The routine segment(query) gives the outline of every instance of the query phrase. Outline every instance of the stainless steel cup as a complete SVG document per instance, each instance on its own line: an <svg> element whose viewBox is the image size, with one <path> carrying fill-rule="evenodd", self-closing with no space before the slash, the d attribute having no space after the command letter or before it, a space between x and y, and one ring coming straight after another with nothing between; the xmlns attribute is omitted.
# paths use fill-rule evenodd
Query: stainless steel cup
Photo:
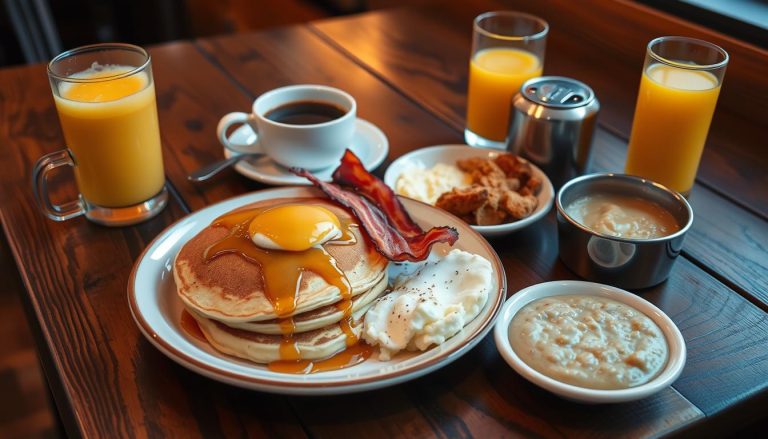
<svg viewBox="0 0 768 439"><path fill-rule="evenodd" d="M561 188L556 199L560 259L574 272L586 279L628 289L638 289L653 286L665 280L682 248L684 238L693 221L693 210L682 195L652 181L628 175L604 173L587 175L573 179ZM671 214L679 224L680 230L670 235L652 239L629 239L601 234L578 223L566 211L566 207L579 198L596 194L614 194L640 198L656 203Z"/></svg>
<svg viewBox="0 0 768 439"><path fill-rule="evenodd" d="M592 89L582 82L570 78L555 76L544 76L526 81L522 86L520 92L513 99L509 133L507 139L507 149L511 152L532 161L546 173L556 188L569 179L586 171L590 157L592 140L600 105Z"/></svg>

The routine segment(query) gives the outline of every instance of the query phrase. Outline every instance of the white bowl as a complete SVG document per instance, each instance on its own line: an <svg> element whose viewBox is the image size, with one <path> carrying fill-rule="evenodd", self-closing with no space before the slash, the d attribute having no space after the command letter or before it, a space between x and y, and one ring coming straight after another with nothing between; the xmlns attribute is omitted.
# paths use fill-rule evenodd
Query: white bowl
<svg viewBox="0 0 768 439"><path fill-rule="evenodd" d="M497 348L504 359L515 371L534 384L563 398L584 403L616 403L641 399L663 390L679 377L686 361L686 349L685 342L679 330L672 320L656 306L636 295L624 290L603 284L580 281L555 281L537 284L521 290L508 299L502 309L494 329L494 335ZM645 384L625 389L603 390L586 388L564 383L549 377L533 369L520 359L511 346L509 334L511 320L518 311L530 302L542 298L561 295L592 295L612 299L630 306L641 312L653 320L663 332L669 347L669 354L667 364L657 376Z"/></svg>
<svg viewBox="0 0 768 439"><path fill-rule="evenodd" d="M471 147L467 145L439 145L414 150L400 157L389 166L384 176L384 182L394 190L396 181L404 171L414 166L426 168L430 168L439 163L454 165L457 160L474 157L493 158L505 151ZM542 187L538 195L538 206L530 216L520 220L493 226L471 226L485 237L494 237L504 235L523 228L535 222L545 216L552 206L554 198L554 191L551 181L539 168L532 164L533 174L542 181Z"/></svg>

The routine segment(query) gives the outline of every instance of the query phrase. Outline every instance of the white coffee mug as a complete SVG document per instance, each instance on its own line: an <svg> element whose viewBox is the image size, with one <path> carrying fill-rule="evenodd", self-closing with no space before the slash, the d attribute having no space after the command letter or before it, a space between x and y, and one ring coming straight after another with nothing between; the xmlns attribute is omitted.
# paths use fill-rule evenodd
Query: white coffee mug
<svg viewBox="0 0 768 439"><path fill-rule="evenodd" d="M337 164L344 152L349 147L355 130L356 114L356 103L353 97L344 91L328 86L306 84L282 87L264 93L254 101L251 113L234 112L226 115L220 120L217 129L218 137L223 146L235 153L264 153L278 164L288 167L296 166L313 170L325 168ZM265 117L271 111L289 104L308 101L331 104L345 111L344 115L325 122L304 125L278 122ZM254 142L247 144L233 144L227 136L228 129L237 124L248 124L257 135Z"/></svg>

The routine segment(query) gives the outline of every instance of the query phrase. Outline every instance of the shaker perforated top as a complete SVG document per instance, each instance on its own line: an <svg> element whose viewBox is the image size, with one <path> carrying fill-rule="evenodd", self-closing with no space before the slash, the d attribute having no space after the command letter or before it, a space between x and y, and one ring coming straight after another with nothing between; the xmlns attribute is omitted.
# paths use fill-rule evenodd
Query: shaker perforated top
<svg viewBox="0 0 768 439"><path fill-rule="evenodd" d="M587 105L594 100L594 93L592 89L582 82L571 78L556 76L541 76L543 77L534 78L524 83L521 89L521 94L527 99L535 103L550 107L567 109Z"/></svg>

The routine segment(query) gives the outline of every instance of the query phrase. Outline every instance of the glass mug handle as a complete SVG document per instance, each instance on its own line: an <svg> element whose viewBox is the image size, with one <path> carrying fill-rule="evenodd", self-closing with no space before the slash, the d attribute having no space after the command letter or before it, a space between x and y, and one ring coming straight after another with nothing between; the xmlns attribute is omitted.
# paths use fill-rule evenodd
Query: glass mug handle
<svg viewBox="0 0 768 439"><path fill-rule="evenodd" d="M47 177L50 172L56 168L63 166L75 166L74 160L68 150L61 150L42 156L36 163L33 170L32 179L34 194L39 207L50 219L57 221L64 221L82 215L86 213L86 209L82 200L80 199L59 205L52 202L48 191L48 184Z"/></svg>

